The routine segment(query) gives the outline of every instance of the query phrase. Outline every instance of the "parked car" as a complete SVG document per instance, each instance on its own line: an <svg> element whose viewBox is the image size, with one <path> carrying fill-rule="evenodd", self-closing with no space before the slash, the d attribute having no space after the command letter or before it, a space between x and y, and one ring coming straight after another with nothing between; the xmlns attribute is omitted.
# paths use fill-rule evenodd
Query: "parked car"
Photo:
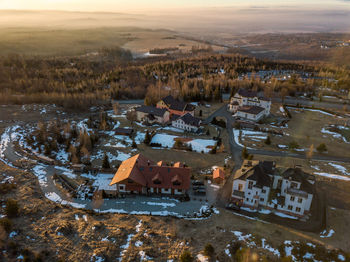
<svg viewBox="0 0 350 262"><path fill-rule="evenodd" d="M203 181L195 180L193 182L192 180L192 185L195 186L204 186L204 182Z"/></svg>
<svg viewBox="0 0 350 262"><path fill-rule="evenodd" d="M198 190L194 190L194 194L197 195L206 195L206 193L205 189L196 189Z"/></svg>
<svg viewBox="0 0 350 262"><path fill-rule="evenodd" d="M234 203L230 203L226 205L226 209L234 211L240 211L240 206L239 206Z"/></svg>

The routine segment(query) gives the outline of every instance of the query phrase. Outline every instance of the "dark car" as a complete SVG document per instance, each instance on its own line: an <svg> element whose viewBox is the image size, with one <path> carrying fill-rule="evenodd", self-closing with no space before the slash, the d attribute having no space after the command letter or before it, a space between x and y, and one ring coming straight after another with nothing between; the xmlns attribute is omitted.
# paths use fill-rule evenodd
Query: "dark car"
<svg viewBox="0 0 350 262"><path fill-rule="evenodd" d="M226 209L234 211L240 211L240 206L237 205L233 203L230 203L226 205Z"/></svg>
<svg viewBox="0 0 350 262"><path fill-rule="evenodd" d="M195 186L204 186L204 182L202 181L196 180L192 182L192 185Z"/></svg>

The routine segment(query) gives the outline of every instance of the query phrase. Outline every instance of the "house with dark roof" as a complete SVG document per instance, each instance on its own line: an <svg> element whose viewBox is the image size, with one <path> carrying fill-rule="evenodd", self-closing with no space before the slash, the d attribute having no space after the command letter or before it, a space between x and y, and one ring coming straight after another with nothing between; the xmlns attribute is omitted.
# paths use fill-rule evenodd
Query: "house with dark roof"
<svg viewBox="0 0 350 262"><path fill-rule="evenodd" d="M142 106L135 108L136 116L136 120L140 122L147 122L151 124L154 123L164 124L168 122L170 118L170 114L169 114L168 110L167 110L163 108L157 108L152 106L148 106L142 105Z"/></svg>
<svg viewBox="0 0 350 262"><path fill-rule="evenodd" d="M115 185L116 192L119 193L154 194L183 195L190 189L190 176L191 170L187 167L179 162L178 162L173 165L168 165L163 161L155 162L140 154L138 154L122 162L109 185L111 186Z"/></svg>
<svg viewBox="0 0 350 262"><path fill-rule="evenodd" d="M270 114L271 104L271 100L267 98L258 95L258 93L256 92L241 88L236 94L232 97L228 106L228 111L232 112L235 117L242 118L254 121L260 120L261 118Z"/></svg>
<svg viewBox="0 0 350 262"><path fill-rule="evenodd" d="M302 217L308 214L310 210L315 189L315 182L314 177L304 172L299 168L290 168L281 173L277 172L274 161L257 161L245 160L241 168L235 173L231 197L233 202L240 206L246 207L256 211L260 209L266 209L279 212L298 217Z"/></svg>
<svg viewBox="0 0 350 262"><path fill-rule="evenodd" d="M165 97L158 102L156 106L158 108L163 108L167 109L170 113L170 115L177 115L181 116L186 114L188 113L194 116L195 106L192 104L184 102L174 98L174 97L170 95Z"/></svg>
<svg viewBox="0 0 350 262"><path fill-rule="evenodd" d="M240 118L246 119L254 121L258 121L265 116L265 109L259 106L241 106L243 107L238 107L238 108L234 116Z"/></svg>
<svg viewBox="0 0 350 262"><path fill-rule="evenodd" d="M189 132L197 132L200 127L201 123L201 121L199 118L195 117L189 113L185 113L187 114L180 116L176 116L174 115L172 119L172 126Z"/></svg>

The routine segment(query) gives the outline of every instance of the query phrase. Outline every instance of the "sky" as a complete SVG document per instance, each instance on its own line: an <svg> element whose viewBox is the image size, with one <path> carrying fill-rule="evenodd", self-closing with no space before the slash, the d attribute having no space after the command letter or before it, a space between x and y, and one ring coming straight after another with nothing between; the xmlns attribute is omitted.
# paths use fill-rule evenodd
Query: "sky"
<svg viewBox="0 0 350 262"><path fill-rule="evenodd" d="M315 7L320 8L334 8L338 6L350 5L350 0L291 0L287 1L269 0L260 0L256 1L248 0L0 0L0 9L40 10L56 10L79 11L93 11L116 12L128 12L150 10L178 9L220 7L239 7L243 6L256 7L286 7L309 8Z"/></svg>

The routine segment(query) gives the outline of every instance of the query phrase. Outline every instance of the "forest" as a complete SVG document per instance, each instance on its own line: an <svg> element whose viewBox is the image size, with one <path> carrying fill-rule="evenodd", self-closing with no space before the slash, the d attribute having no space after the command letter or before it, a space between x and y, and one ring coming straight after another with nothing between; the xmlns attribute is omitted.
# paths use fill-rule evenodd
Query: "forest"
<svg viewBox="0 0 350 262"><path fill-rule="evenodd" d="M239 88L243 87L259 91L264 91L267 97L293 95L297 92L312 91L314 87L324 86L336 89L350 89L349 68L317 62L297 62L273 61L236 54L215 54L208 52L195 53L190 56L169 56L153 58L133 59L130 51L119 48L99 49L96 56L48 57L36 57L17 55L9 55L5 57L0 57L0 104L18 104L37 103L54 104L70 109L87 109L92 106L106 104L110 104L112 100L133 99L145 99L145 104L154 104L160 97L170 93L175 96L185 100L200 101L221 100L221 93L232 93ZM288 80L282 80L271 76L268 81L260 79L256 72L274 70L294 72ZM300 73L307 73L309 77L302 79ZM250 77L246 77L246 73L252 73Z"/></svg>

